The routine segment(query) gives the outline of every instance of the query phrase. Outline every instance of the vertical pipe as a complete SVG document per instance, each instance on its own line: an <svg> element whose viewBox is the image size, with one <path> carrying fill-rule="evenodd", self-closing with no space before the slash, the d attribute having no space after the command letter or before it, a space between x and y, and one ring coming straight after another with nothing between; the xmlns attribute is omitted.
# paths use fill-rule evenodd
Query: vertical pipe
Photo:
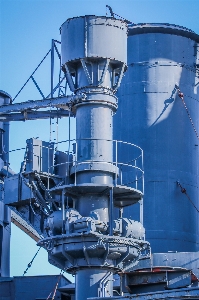
<svg viewBox="0 0 199 300"><path fill-rule="evenodd" d="M77 158L77 147L78 149L77 144L78 141L76 139L76 143L75 147L76 145L75 156L75 185L76 187L77 180L76 176L76 172Z"/></svg>
<svg viewBox="0 0 199 300"><path fill-rule="evenodd" d="M85 45L84 43L85 57L87 57L87 46L88 48L87 41L87 32L88 30L87 25L88 27L87 22L87 18L85 15L85 28L84 32L85 34L84 39Z"/></svg>
<svg viewBox="0 0 199 300"><path fill-rule="evenodd" d="M120 273L120 295L123 296L123 277L126 276L122 274L124 273Z"/></svg>
<svg viewBox="0 0 199 300"><path fill-rule="evenodd" d="M140 222L143 226L143 198L139 201L140 205ZM142 176L142 190L144 196L144 171L143 171ZM143 155L143 150L141 150L142 167L142 171L143 169L144 170Z"/></svg>
<svg viewBox="0 0 199 300"><path fill-rule="evenodd" d="M144 169L143 156L143 150L141 150L142 156L142 171L143 169L142 178L142 190L143 188L142 192L144 195Z"/></svg>
<svg viewBox="0 0 199 300"><path fill-rule="evenodd" d="M69 110L69 115L68 119L69 125L68 123L69 128L69 132L68 137L69 141L68 142L68 159L67 174L68 172L67 177L69 181L69 163L70 155L69 157L70 153L70 149L71 135L71 124L70 120L71 122L70 117L70 112ZM69 185L69 182L68 183Z"/></svg>
<svg viewBox="0 0 199 300"><path fill-rule="evenodd" d="M85 300L90 298L91 297L97 297L104 295L104 299L106 297L112 297L113 291L112 293L113 287L113 278L112 280L113 273L99 268L81 269L81 267L77 273L76 272L75 289L75 300ZM105 285L102 284L107 278L109 275L109 280L105 282ZM104 286L107 289L103 290Z"/></svg>
<svg viewBox="0 0 199 300"><path fill-rule="evenodd" d="M49 177L50 173L49 175L50 170L49 161L49 144L48 147L48 174L47 185L48 191L50 187L50 183L49 180L51 179ZM40 147L41 147L41 146L40 145Z"/></svg>
<svg viewBox="0 0 199 300"><path fill-rule="evenodd" d="M113 186L110 190L110 195L109 210L109 235L112 236L113 234Z"/></svg>
<svg viewBox="0 0 199 300"><path fill-rule="evenodd" d="M65 195L65 191L63 188L62 193L62 222L63 220L62 228L62 232L64 235L65 231L65 224L66 220L65 207L65 200L64 196L65 198L64 193Z"/></svg>
<svg viewBox="0 0 199 300"><path fill-rule="evenodd" d="M54 41L52 38L51 51L51 98L53 98L53 84L54 70Z"/></svg>
<svg viewBox="0 0 199 300"><path fill-rule="evenodd" d="M3 152L2 159L5 161L9 162L9 129L10 125L9 122L4 122L3 127L4 131L3 136L2 142L3 140Z"/></svg>
<svg viewBox="0 0 199 300"><path fill-rule="evenodd" d="M140 205L140 222L143 226L143 198L139 201Z"/></svg>
<svg viewBox="0 0 199 300"><path fill-rule="evenodd" d="M4 134L3 135L3 148L5 152L3 154L2 159L5 161L9 162L9 137L10 123L8 122L4 122L3 125ZM11 103L11 97L7 95L6 96L5 98L4 96L4 103L2 104L7 105Z"/></svg>
<svg viewBox="0 0 199 300"><path fill-rule="evenodd" d="M116 167L115 180L115 184L117 187L117 171L118 157L118 151L117 146L118 148L118 143L116 139L115 144L116 150L115 148L116 154Z"/></svg>
<svg viewBox="0 0 199 300"><path fill-rule="evenodd" d="M123 207L120 207L119 212L119 218L122 218L123 216Z"/></svg>
<svg viewBox="0 0 199 300"><path fill-rule="evenodd" d="M0 208L1 214L0 219L2 226L0 226L0 277L9 277L10 275L10 244L11 224L10 226L11 220L11 216L10 209L6 206L4 205L3 200L3 194L1 191L0 196ZM8 175L9 159L9 122L5 122L0 124L1 137L1 141L0 146L1 147L0 152L1 156L0 157L3 160L7 167L7 173ZM6 93L2 91L0 91L0 105L7 105L11 103L11 97ZM3 180L3 177L1 177L1 180Z"/></svg>
<svg viewBox="0 0 199 300"><path fill-rule="evenodd" d="M70 119L71 115L71 111L69 109L69 117L68 118L69 122L68 126L69 124L69 148L68 153L70 151L70 147L71 133L71 123Z"/></svg>
<svg viewBox="0 0 199 300"><path fill-rule="evenodd" d="M137 161L135 159L135 166L136 178L135 177L136 181L136 190L137 188Z"/></svg>
<svg viewBox="0 0 199 300"><path fill-rule="evenodd" d="M56 132L57 130L56 135L57 133L56 140L56 149L58 149L59 133L59 123L58 118L57 116L56 125ZM58 109L57 107L57 111L58 113Z"/></svg>
<svg viewBox="0 0 199 300"><path fill-rule="evenodd" d="M51 49L51 98L53 98L53 85L54 69L54 41L52 38ZM52 133L52 125L51 116L50 118L50 141L51 143ZM51 110L51 105L50 107L50 112Z"/></svg>
<svg viewBox="0 0 199 300"><path fill-rule="evenodd" d="M107 278L111 277L110 276L112 277L112 272L108 272L101 280L99 286L100 284L101 291L101 295L98 296L106 297L106 287L107 283L111 280Z"/></svg>

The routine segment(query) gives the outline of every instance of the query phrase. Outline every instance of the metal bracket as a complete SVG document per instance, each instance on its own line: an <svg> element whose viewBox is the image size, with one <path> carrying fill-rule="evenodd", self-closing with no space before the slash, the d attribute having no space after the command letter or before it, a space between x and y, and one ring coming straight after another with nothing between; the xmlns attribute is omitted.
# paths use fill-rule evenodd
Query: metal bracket
<svg viewBox="0 0 199 300"><path fill-rule="evenodd" d="M117 82L116 83L113 87L114 90L117 90L119 88L123 75L125 67L125 65L123 62L122 69L121 67Z"/></svg>
<svg viewBox="0 0 199 300"><path fill-rule="evenodd" d="M72 78L71 73L69 69L67 64L65 64L66 73L65 73L67 81L69 85L72 92L76 91L75 90L75 86Z"/></svg>
<svg viewBox="0 0 199 300"><path fill-rule="evenodd" d="M100 79L98 83L98 85L101 85L103 82L107 71L109 66L110 60L111 59L106 59L106 60L102 74Z"/></svg>
<svg viewBox="0 0 199 300"><path fill-rule="evenodd" d="M90 76L88 69L86 65L86 63L85 59L80 59L81 63L85 73L87 79L89 84L92 85L93 83L93 81L91 77Z"/></svg>

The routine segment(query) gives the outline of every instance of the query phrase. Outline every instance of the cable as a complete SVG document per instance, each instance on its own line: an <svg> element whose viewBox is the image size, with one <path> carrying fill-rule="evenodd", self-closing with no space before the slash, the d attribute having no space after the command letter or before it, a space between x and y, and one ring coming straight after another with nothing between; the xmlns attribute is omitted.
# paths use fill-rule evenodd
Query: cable
<svg viewBox="0 0 199 300"><path fill-rule="evenodd" d="M22 178L22 180L27 187L31 189L33 195L36 202L37 203L39 204L41 210L44 214L48 216L50 213L50 211L46 203L38 189L37 186L33 180L32 183L27 182L23 176L22 173L19 173L21 178Z"/></svg>
<svg viewBox="0 0 199 300"><path fill-rule="evenodd" d="M33 258L30 262L31 263L28 263L27 267L23 274L23 277L27 272L30 267L31 267L34 260L41 248L41 246L37 251Z"/></svg>
<svg viewBox="0 0 199 300"><path fill-rule="evenodd" d="M184 95L180 90L178 86L176 86L176 87L178 91L178 96L180 97L185 108L191 123L195 133L198 139L199 139L199 136L197 132L191 117L185 102L184 99ZM199 214L199 210L198 209L190 198L186 191L186 189L182 187L182 186L177 180L177 183L180 187L181 188L181 192L185 194L186 195L188 199L194 207Z"/></svg>
<svg viewBox="0 0 199 300"><path fill-rule="evenodd" d="M180 91L179 87L176 86L178 91L178 96L180 97L185 108L191 123L195 133L198 139L199 139L199 136L195 127L192 119L189 112L185 102L184 99L184 94Z"/></svg>
<svg viewBox="0 0 199 300"><path fill-rule="evenodd" d="M113 18L117 18L115 16L119 17L121 19L128 24L133 24L133 23L123 17L122 17L119 15L113 12L112 8L108 5L106 5L106 8L108 8L111 16ZM107 11L106 14L107 16Z"/></svg>
<svg viewBox="0 0 199 300"><path fill-rule="evenodd" d="M181 188L181 192L185 194L186 195L188 199L194 207L199 214L199 210L198 209L190 198L186 191L186 189L182 187L182 186L178 180L177 182L176 182L179 187Z"/></svg>
<svg viewBox="0 0 199 300"><path fill-rule="evenodd" d="M20 90L19 91L15 96L12 101L13 104L14 101L23 89L34 74L46 58L51 51L51 49L50 49L38 65L31 75L27 80Z"/></svg>
<svg viewBox="0 0 199 300"><path fill-rule="evenodd" d="M51 299L54 300L55 298L56 293L57 291L58 285L62 275L63 275L64 271L65 270L61 270L60 274L59 275L58 279L55 286L54 291L51 291L47 298L46 299L46 300L50 299L51 294L53 293L53 295Z"/></svg>

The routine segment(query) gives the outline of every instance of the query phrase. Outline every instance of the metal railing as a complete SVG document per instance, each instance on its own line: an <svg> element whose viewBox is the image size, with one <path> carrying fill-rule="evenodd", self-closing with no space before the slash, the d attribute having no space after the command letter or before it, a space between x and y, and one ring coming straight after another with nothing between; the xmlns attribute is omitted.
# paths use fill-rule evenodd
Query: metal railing
<svg viewBox="0 0 199 300"><path fill-rule="evenodd" d="M96 163L100 164L101 163L109 165L111 164L116 167L116 171L114 175L114 184L115 186L119 185L128 186L138 189L144 193L144 180L143 157L143 150L138 146L134 144L127 142L115 140L95 139L88 138L84 139L73 140L73 143L75 143L75 150L73 164L76 170L78 165L86 163ZM81 143L83 141L87 141L91 143L96 142L102 142L101 146L102 145L106 146L106 141L109 148L110 148L110 142L112 146L111 148L112 154L111 153L112 160L104 160L102 155L102 159L85 159L80 161L78 158L78 143ZM76 178L77 172L75 172L75 185L76 183Z"/></svg>
<svg viewBox="0 0 199 300"><path fill-rule="evenodd" d="M112 165L116 171L113 174L113 182L114 186L120 185L134 188L139 190L144 193L144 180L143 157L143 150L137 145L127 142L115 140L95 139L88 138L88 139L67 140L56 143L56 150L67 154L66 161L62 161L59 163L52 162L52 151L54 151L54 145L49 144L49 146L39 145L35 145L28 154L32 154L32 159L37 158L39 166L42 166L41 162L42 158L42 148L47 149L46 154L48 157L44 159L48 164L46 168L48 176L52 175L57 167L66 165L67 174L69 174L72 166L74 170L74 184L76 185L77 180L76 180L78 171L77 167L86 163L97 163L100 167L100 163L108 166ZM88 153L86 160L77 152L83 149ZM34 147L40 147L36 154L30 152L35 148ZM23 163L26 164L29 158L25 154ZM27 149L28 148L22 148L9 151L9 153L16 151ZM90 146L95 146L94 151L89 152L92 147ZM109 152L103 148L107 146ZM99 158L95 156L97 151ZM37 155L41 153L41 158ZM69 156L72 155L72 161ZM61 150L63 149L67 149L67 151ZM85 144L82 146L82 142ZM107 155L109 159L106 159ZM51 156L51 162L50 159L50 154ZM69 148L73 147L73 149Z"/></svg>

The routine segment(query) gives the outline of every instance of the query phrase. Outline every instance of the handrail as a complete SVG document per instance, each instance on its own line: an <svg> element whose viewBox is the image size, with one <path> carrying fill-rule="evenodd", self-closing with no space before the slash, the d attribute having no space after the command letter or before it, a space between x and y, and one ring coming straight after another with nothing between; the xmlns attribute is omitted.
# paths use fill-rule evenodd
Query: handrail
<svg viewBox="0 0 199 300"><path fill-rule="evenodd" d="M124 141L118 140L103 139L91 138L85 138L83 139L70 139L59 142L55 144L52 142L47 145L33 145L33 148L31 152L32 157L37 157L41 155L40 160L42 159L42 151L38 151L41 153L35 154L33 153L34 147L38 147L48 149L46 156L47 155L52 157L52 151L54 150L54 146L56 146L56 150L69 155L73 155L72 161L62 161L58 163L49 164L49 158L48 161L48 177L52 175L55 168L62 165L67 165L69 170L73 166L74 168L75 180L74 184L76 185L77 166L87 163L107 164L111 164L115 166L114 184L116 187L120 181L120 185L124 185L128 186L134 184L134 187L144 192L144 179L143 156L143 151L141 147L132 143ZM83 141L87 141L96 142L94 141L111 142L112 144L112 160L110 156L109 160L97 159L88 159L82 160L84 161L78 159L78 144ZM57 149L58 143L59 145L67 143L71 143L75 144L74 150L70 152ZM8 151L10 153L21 150L28 149L26 148L20 148ZM86 142L84 147L87 147ZM27 159L27 155L24 160ZM68 147L63 147L66 149Z"/></svg>

